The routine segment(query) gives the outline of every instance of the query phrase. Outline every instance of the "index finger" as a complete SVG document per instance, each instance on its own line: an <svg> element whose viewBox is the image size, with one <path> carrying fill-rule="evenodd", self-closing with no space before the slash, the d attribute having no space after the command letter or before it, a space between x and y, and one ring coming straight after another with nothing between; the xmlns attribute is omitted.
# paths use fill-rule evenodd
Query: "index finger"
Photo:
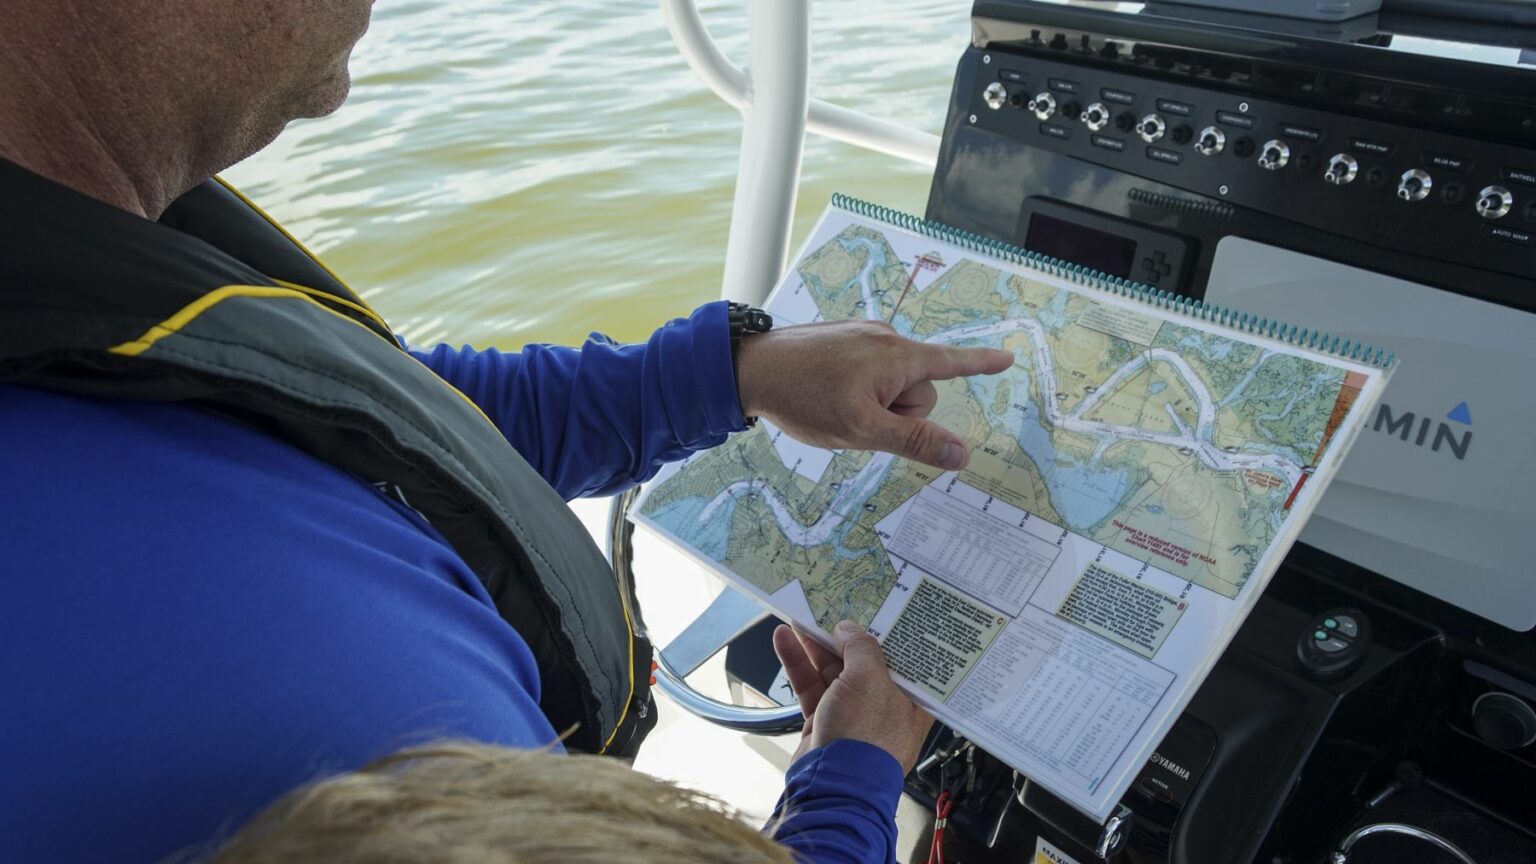
<svg viewBox="0 0 1536 864"><path fill-rule="evenodd" d="M981 374L997 374L1011 367L1015 359L1012 353L1004 350L987 348L970 348L946 345L923 344L914 353L913 362L910 367L909 381L942 380Z"/></svg>

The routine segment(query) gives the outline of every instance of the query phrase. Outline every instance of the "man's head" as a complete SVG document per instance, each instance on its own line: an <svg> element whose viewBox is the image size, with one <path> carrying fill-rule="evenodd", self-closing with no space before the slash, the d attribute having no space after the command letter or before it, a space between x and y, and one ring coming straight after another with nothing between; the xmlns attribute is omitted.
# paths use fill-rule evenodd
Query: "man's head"
<svg viewBox="0 0 1536 864"><path fill-rule="evenodd" d="M235 109L264 134L274 136L288 122L299 117L316 117L335 111L346 97L350 86L348 62L353 47L368 27L373 0L134 0L126 5L139 6L147 17L159 18L146 36L163 44L174 44L189 59L195 58L207 77L196 90L205 107L216 116L220 110ZM121 4L122 0L91 0L93 6ZM173 73L168 79L185 86L186 78Z"/></svg>
<svg viewBox="0 0 1536 864"><path fill-rule="evenodd" d="M264 147L294 118L326 115L341 105L351 85L347 65L351 50L368 26L373 0L12 0L5 6L6 24L0 31L0 155L97 197L153 217L180 192ZM138 201L123 201L123 190L102 190L116 180L126 180Z"/></svg>

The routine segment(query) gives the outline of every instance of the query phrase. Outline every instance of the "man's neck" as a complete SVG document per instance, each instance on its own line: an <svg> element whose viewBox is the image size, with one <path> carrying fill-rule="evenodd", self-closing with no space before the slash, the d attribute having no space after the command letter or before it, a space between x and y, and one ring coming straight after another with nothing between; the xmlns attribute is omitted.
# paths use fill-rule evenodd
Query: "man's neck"
<svg viewBox="0 0 1536 864"><path fill-rule="evenodd" d="M122 117L133 82L100 74L69 75L60 64L34 62L37 55L56 48L58 33L13 30L0 33L0 156L35 173L111 205L149 219L157 219L170 202L197 182L185 153L164 147L164 142L177 140L176 130L157 128L153 117ZM107 65L107 58L94 58Z"/></svg>

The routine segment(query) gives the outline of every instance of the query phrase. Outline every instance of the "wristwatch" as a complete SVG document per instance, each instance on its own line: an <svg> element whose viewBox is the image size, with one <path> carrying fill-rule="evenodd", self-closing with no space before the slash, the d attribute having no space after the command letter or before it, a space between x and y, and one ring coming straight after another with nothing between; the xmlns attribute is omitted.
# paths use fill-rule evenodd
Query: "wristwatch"
<svg viewBox="0 0 1536 864"><path fill-rule="evenodd" d="M773 328L773 319L769 314L758 308L746 304L731 302L728 306L728 320L732 361L737 386L738 404L741 405L740 372L739 358L742 340L747 335L767 332ZM752 428L757 423L757 416L746 416L743 409L746 428Z"/></svg>

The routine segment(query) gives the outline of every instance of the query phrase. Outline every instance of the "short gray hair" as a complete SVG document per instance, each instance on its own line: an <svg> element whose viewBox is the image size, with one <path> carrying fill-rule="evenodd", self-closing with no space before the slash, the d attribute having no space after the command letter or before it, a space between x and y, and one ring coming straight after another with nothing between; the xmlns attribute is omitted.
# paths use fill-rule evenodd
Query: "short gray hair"
<svg viewBox="0 0 1536 864"><path fill-rule="evenodd" d="M209 864L561 864L595 864L620 861L642 864L794 864L789 851L755 830L716 798L637 772L617 759L449 741L401 751L355 771L299 787L268 807L207 860Z"/></svg>

